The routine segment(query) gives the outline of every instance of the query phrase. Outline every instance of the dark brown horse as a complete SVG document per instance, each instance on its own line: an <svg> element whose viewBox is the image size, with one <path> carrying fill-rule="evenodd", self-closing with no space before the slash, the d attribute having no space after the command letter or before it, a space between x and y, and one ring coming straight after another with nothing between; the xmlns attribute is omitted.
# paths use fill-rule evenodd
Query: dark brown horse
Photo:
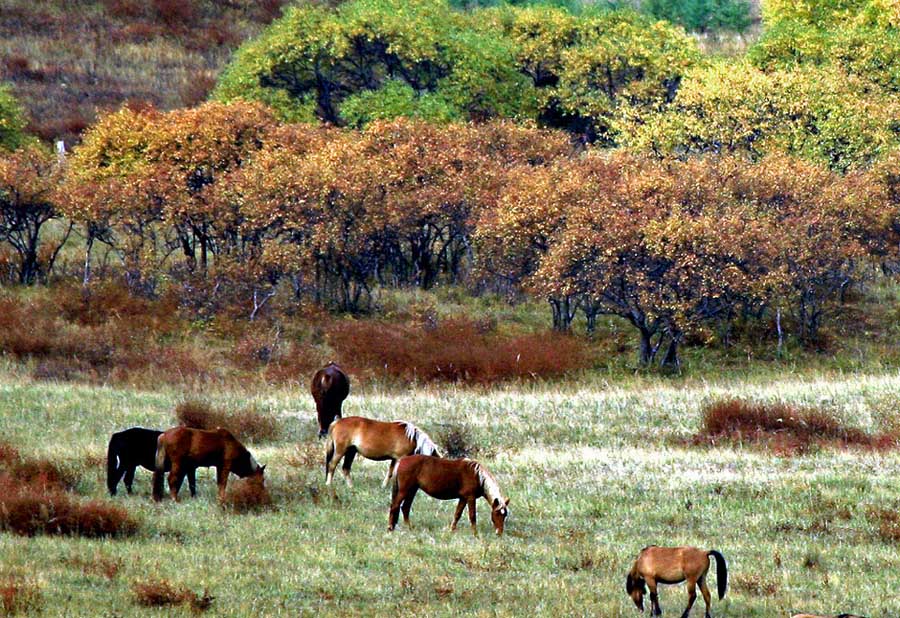
<svg viewBox="0 0 900 618"><path fill-rule="evenodd" d="M390 464L382 486L386 486L393 475L398 460L403 456L413 454L434 455L438 454L437 447L426 433L411 423L404 421L385 422L354 416L336 420L329 429L326 450L326 485L331 485L336 467L343 457L342 472L348 485L352 487L350 472L356 453L368 459L377 461L390 460Z"/></svg>
<svg viewBox="0 0 900 618"><path fill-rule="evenodd" d="M418 489L439 500L459 500L450 528L455 530L463 510L467 505L473 533L477 536L476 517L476 500L483 496L490 505L493 525L497 534L502 535L506 518L509 514L509 499L504 498L496 481L487 469L477 462L469 459L452 460L433 456L412 455L401 458L398 463L392 491L392 501L389 513L389 531L394 530L398 519L398 512L402 509L404 520L408 526L411 506Z"/></svg>
<svg viewBox="0 0 900 618"><path fill-rule="evenodd" d="M227 429L203 430L179 426L164 432L158 437L153 480L153 498L158 501L163 498L163 475L168 466L170 470L168 480L170 494L177 502L179 490L186 474L191 476L198 467L216 467L219 502L224 500L228 475L233 473L242 478L253 476L263 477L265 466L260 466L249 452Z"/></svg>
<svg viewBox="0 0 900 618"><path fill-rule="evenodd" d="M157 447L157 439L163 432L159 430L135 427L113 433L108 444L107 467L107 487L111 495L116 495L118 485L124 475L124 481L128 494L132 494L132 487L136 468L140 466L152 472L155 468L155 458ZM188 474L188 479L190 490L192 496L196 494L195 472L191 470Z"/></svg>
<svg viewBox="0 0 900 618"><path fill-rule="evenodd" d="M677 584L687 580L689 597L687 606L681 618L687 618L696 598L696 588L699 584L706 606L705 618L710 618L710 593L706 584L706 576L710 565L709 556L715 557L717 568L716 574L719 600L724 597L727 586L727 565L722 554L714 550L707 551L692 547L668 547L648 546L641 551L626 579L626 590L637 607L643 612L643 596L649 586L652 609L651 615L658 616L662 614L658 601L657 584Z"/></svg>
<svg viewBox="0 0 900 618"><path fill-rule="evenodd" d="M319 430L318 434L320 438L325 436L331 423L342 416L342 403L349 393L349 381L346 375L335 362L331 362L317 372L313 378L310 389L316 404Z"/></svg>

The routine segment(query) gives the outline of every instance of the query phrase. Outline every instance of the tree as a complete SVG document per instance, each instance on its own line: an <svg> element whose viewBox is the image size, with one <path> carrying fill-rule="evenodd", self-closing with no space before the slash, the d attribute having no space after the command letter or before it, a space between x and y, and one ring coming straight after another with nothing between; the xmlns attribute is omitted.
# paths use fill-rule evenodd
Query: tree
<svg viewBox="0 0 900 618"><path fill-rule="evenodd" d="M29 285L47 276L52 268L58 254L69 235L71 224L61 238L47 245L42 235L46 223L61 216L56 206L57 188L61 175L58 162L54 156L37 146L28 146L18 151L0 156L0 241L10 246L18 257L17 272L18 283Z"/></svg>
<svg viewBox="0 0 900 618"><path fill-rule="evenodd" d="M22 108L11 92L10 87L0 83L0 150L14 150L22 145L25 139L24 131L26 124L24 113Z"/></svg>

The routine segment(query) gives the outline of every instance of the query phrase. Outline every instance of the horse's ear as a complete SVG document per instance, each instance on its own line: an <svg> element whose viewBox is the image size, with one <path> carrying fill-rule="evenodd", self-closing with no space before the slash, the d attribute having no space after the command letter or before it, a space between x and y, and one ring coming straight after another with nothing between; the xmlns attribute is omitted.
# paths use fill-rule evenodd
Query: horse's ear
<svg viewBox="0 0 900 618"><path fill-rule="evenodd" d="M260 474L261 474L265 471L266 467L266 465L261 465L259 469Z"/></svg>
<svg viewBox="0 0 900 618"><path fill-rule="evenodd" d="M500 505L500 502L498 498L495 498L493 502L492 507L494 510L498 509Z"/></svg>
<svg viewBox="0 0 900 618"><path fill-rule="evenodd" d="M505 502L505 506L508 506L510 502L510 498L507 498Z"/></svg>

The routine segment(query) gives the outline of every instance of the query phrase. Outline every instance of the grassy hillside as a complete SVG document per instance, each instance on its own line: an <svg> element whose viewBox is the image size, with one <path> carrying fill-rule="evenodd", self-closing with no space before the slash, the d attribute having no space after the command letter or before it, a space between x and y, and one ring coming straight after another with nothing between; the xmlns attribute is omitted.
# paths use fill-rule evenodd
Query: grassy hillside
<svg viewBox="0 0 900 618"><path fill-rule="evenodd" d="M0 0L0 81L12 82L15 95L23 102L31 118L30 130L45 139L64 139L70 144L95 118L98 110L117 108L124 103L149 104L166 109L193 105L205 99L232 50L278 15L285 0L193 0L189 2L178 0L49 0L35 3L25 0Z"/></svg>
<svg viewBox="0 0 900 618"><path fill-rule="evenodd" d="M900 376L890 373L827 378L695 383L636 379L602 387L512 388L478 392L449 388L388 393L356 384L345 413L414 420L439 440L450 422L467 429L477 457L492 470L512 503L505 537L492 536L484 503L479 505L479 539L463 526L453 535L446 529L453 507L419 495L412 509L413 528L386 534L388 492L379 487L385 464L356 460L353 491L337 479L337 501L325 491L310 399L305 390L202 393L220 406L241 407L250 404L277 414L285 430L282 439L250 447L267 469L275 510L257 515L228 515L215 506L213 475L202 472L198 500L156 505L149 500L149 473L138 472L138 495L114 499L142 521L137 537L104 541L43 537L27 539L0 532L1 577L19 576L39 587L44 616L89 614L160 615L134 604L132 586L158 576L216 597L209 615L448 615L636 616L623 587L624 574L640 548L651 543L688 543L721 550L730 562L730 589L724 601L714 601L714 616L771 617L799 609L823 613L853 611L880 618L900 613L889 574L899 567L894 526L882 511L900 504L898 453L819 450L799 457L779 457L752 448L690 447L686 441L700 426L700 406L716 397L737 396L802 403L827 409L848 426L874 431L892 423ZM102 460L109 433L130 425L164 426L172 423L172 409L186 394L169 388L150 392L32 382L8 369L0 380L0 435L29 455L50 457L81 473L79 494L103 497ZM660 599L666 615L678 615L686 598L684 587L665 587ZM102 564L117 564L111 577L103 574Z"/></svg>

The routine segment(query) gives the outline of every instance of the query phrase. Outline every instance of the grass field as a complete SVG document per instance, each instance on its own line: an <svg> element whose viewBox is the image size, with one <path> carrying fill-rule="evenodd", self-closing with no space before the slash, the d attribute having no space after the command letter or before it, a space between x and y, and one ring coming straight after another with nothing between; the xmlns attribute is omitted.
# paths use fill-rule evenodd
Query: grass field
<svg viewBox="0 0 900 618"><path fill-rule="evenodd" d="M135 496L114 498L141 521L139 534L126 539L24 538L0 532L0 576L20 576L40 587L44 616L186 615L189 609L153 609L136 606L131 587L151 577L163 577L216 597L207 615L316 615L637 616L624 590L624 576L639 549L648 544L691 544L720 550L729 561L730 585L725 601L713 601L714 616L786 616L788 611L854 612L881 618L900 614L894 583L900 560L897 543L880 532L872 511L900 506L900 454L825 450L787 459L751 449L684 446L699 426L702 403L725 395L808 404L833 411L848 425L872 431L894 422L900 373L721 382L637 377L617 384L507 386L494 390L384 390L355 386L344 413L412 420L437 437L448 423L464 424L512 504L504 537L493 536L485 502L479 501L479 538L462 525L455 534L447 530L454 504L418 496L412 511L413 528L386 533L389 493L379 486L386 464L356 460L353 491L336 478L337 500L325 491L311 398L305 390L200 393L219 406L264 408L280 415L285 432L276 442L248 445L266 469L275 510L250 516L225 513L216 506L212 472L199 473L200 496L194 501L151 503L149 472L138 471ZM170 426L174 407L186 394L168 387L152 392L31 381L8 367L0 376L0 435L27 455L52 457L82 474L77 492L93 498L105 496L102 462L109 433L131 425ZM664 615L680 615L687 595L681 586L661 589ZM111 578L83 566L102 559L120 566ZM702 617L702 598L692 614Z"/></svg>

